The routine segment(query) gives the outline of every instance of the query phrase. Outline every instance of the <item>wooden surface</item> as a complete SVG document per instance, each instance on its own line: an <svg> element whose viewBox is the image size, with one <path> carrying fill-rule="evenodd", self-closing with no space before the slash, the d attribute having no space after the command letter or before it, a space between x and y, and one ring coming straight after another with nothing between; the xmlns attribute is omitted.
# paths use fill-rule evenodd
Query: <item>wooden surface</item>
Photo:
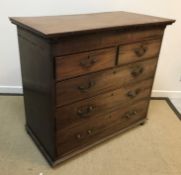
<svg viewBox="0 0 181 175"><path fill-rule="evenodd" d="M57 129L63 128L73 123L75 123L90 117L95 117L104 114L109 111L113 110L120 107L120 105L133 103L139 99L148 98L150 94L152 82L153 82L153 79L149 79L141 82L140 83L132 84L126 86L122 86L121 88L105 93L99 95L85 100L79 101L75 103L66 106L60 107L62 108L57 109L56 113ZM128 93L134 94L134 96L129 96Z"/></svg>
<svg viewBox="0 0 181 175"><path fill-rule="evenodd" d="M121 29L127 27L141 26L150 25L163 25L170 24L174 22L174 20L167 19L144 15L137 14L133 13L123 12L108 12L104 13L87 14L77 15L71 15L57 16L35 17L11 17L10 19L13 23L23 27L45 37L50 37L64 35L72 34L73 33L87 32L109 29Z"/></svg>
<svg viewBox="0 0 181 175"><path fill-rule="evenodd" d="M139 61L150 58L157 57L158 57L160 51L161 41L163 39L160 39L156 40L142 41L135 43L128 44L126 45L122 45L119 47L119 51L118 62L119 65L124 64L133 63L131 62Z"/></svg>
<svg viewBox="0 0 181 175"><path fill-rule="evenodd" d="M149 78L153 78L155 71L157 63L157 59L153 58L146 61L134 63L135 64L128 65L98 72L67 80L59 82L56 85L56 103L57 107L58 107L72 103L81 100L95 96L99 94L111 91L121 87L122 85L139 82L142 80L148 79ZM143 70L141 71L139 73L139 70Z"/></svg>
<svg viewBox="0 0 181 175"><path fill-rule="evenodd" d="M52 159L56 156L56 151L54 145L55 145L54 134L55 136L54 129L54 122L53 118L54 114L54 105L53 86L54 88L53 79L53 63L50 58L50 47L48 43L32 34L22 29L18 29L19 43L20 48L21 67L23 87L24 98L26 118L26 124L32 131L40 141L46 151Z"/></svg>
<svg viewBox="0 0 181 175"><path fill-rule="evenodd" d="M59 156L65 155L70 152L75 151L99 140L106 136L108 136L113 133L122 129L140 120L145 118L146 112L146 110L148 106L148 100L143 100L139 101L133 105L120 107L120 108L111 112L105 114L96 118L89 118L86 120L84 120L76 125L70 126L64 129L57 132L57 141L59 145L59 147L58 152Z"/></svg>
<svg viewBox="0 0 181 175"><path fill-rule="evenodd" d="M88 15L75 15L50 17L26 18L11 18L12 22L18 25L18 34L20 50L22 76L23 82L27 129L30 134L51 164L54 165L71 157L106 139L111 137L139 123L145 121L152 87L163 35L166 25L175 22L173 20L134 14L123 12L115 12L113 13L104 13ZM129 114L127 119L123 117Z"/></svg>
<svg viewBox="0 0 181 175"><path fill-rule="evenodd" d="M96 51L86 52L77 54L67 55L69 56L56 57L56 80L61 80L69 78L74 77L85 74L98 71L104 69L112 67L114 67L116 59L116 55L117 49L115 48L106 48L108 49L94 50Z"/></svg>
<svg viewBox="0 0 181 175"><path fill-rule="evenodd" d="M52 43L53 56L57 56L64 55L83 52L93 50L105 48L110 47L116 47L119 45L128 44L136 42L145 41L153 39L162 39L165 26L160 26L162 27L155 26L157 27L151 27L136 29L122 31L123 30L105 31L99 32L83 35L77 35L69 37L65 37L57 38L57 40Z"/></svg>

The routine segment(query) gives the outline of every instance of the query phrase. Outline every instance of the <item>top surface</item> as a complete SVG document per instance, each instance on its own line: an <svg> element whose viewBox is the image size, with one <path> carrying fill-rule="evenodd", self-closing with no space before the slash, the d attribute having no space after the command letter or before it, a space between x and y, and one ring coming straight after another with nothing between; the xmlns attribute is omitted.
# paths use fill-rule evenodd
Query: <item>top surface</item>
<svg viewBox="0 0 181 175"><path fill-rule="evenodd" d="M87 32L85 31L89 32L97 30L102 30L118 28L119 29L127 27L135 26L152 25L159 25L163 24L165 25L170 24L174 22L174 20L164 18L156 17L145 15L138 14L125 12L106 12L104 13L96 13L90 14L72 15L53 16L31 17L12 17L10 18L11 22L17 25L36 33L40 35L48 38L51 37L65 35L72 33Z"/></svg>

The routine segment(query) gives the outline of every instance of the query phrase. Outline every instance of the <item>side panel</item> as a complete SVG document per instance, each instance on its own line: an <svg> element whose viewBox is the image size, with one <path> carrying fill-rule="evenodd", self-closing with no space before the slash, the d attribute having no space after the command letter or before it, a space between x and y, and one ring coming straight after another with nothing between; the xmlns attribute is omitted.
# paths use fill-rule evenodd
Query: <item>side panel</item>
<svg viewBox="0 0 181 175"><path fill-rule="evenodd" d="M51 50L48 41L38 37L27 31L20 28L18 28L18 34L20 54L22 75L25 108L26 118L26 124L33 134L36 139L43 148L50 158L54 160L56 155L55 148L55 125L54 110L55 112L54 105L54 70L53 72L54 65L53 60L51 56Z"/></svg>

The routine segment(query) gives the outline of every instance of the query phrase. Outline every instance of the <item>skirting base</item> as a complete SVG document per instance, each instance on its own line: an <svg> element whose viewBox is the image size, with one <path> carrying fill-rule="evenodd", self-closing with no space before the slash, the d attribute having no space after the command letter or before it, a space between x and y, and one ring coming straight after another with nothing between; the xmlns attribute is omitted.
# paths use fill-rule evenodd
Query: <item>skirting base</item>
<svg viewBox="0 0 181 175"><path fill-rule="evenodd" d="M27 124L26 127L27 133L29 134L35 143L46 159L51 166L54 167L59 164L85 151L96 145L104 142L110 139L115 136L120 134L132 128L137 126L142 125L146 122L147 119L145 118L133 124L126 128L119 131L101 139L98 141L92 144L87 146L82 149L68 154L64 156L63 157L56 160L53 160L41 143L38 139L34 134L30 127Z"/></svg>

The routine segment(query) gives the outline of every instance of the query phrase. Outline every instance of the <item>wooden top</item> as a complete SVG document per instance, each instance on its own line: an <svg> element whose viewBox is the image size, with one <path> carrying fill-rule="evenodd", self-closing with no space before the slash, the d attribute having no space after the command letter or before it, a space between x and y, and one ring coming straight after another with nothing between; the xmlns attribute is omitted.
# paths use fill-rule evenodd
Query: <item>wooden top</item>
<svg viewBox="0 0 181 175"><path fill-rule="evenodd" d="M73 15L55 16L33 17L12 17L10 18L11 22L26 29L36 33L44 37L48 38L65 35L78 33L83 32L92 32L100 30L107 30L127 28L135 26L135 27L149 25L164 25L171 24L176 21L174 20L168 19L138 14L125 12L107 12L103 13L95 13L91 14Z"/></svg>

